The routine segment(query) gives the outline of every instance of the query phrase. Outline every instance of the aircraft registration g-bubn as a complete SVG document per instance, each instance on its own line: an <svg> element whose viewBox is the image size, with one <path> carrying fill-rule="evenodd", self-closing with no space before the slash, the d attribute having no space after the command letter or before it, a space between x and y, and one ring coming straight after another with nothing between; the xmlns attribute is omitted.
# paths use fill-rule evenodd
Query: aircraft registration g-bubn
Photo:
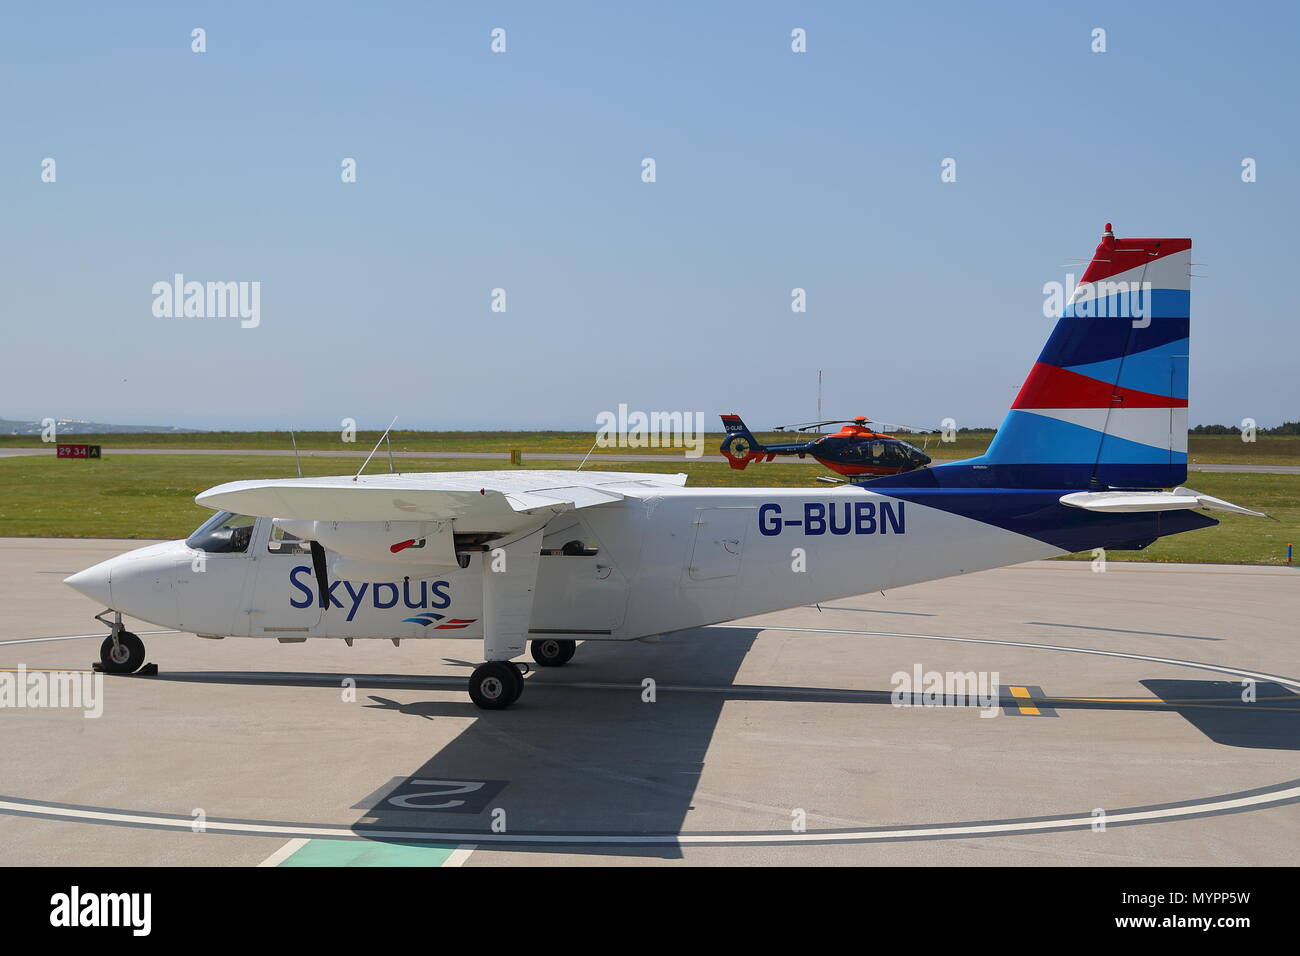
<svg viewBox="0 0 1300 956"><path fill-rule="evenodd" d="M1190 239L1115 238L1109 227L985 455L834 488L687 488L684 474L545 471L436 473L235 481L200 493L195 501L217 511L187 539L140 548L73 575L65 582L116 612L100 652L104 671L132 673L144 664L144 644L121 626L121 614L206 637L383 639L456 638L482 640L483 660L469 679L469 694L480 708L504 708L519 698L525 682L519 658L528 644L538 665L564 665L580 640L627 641L979 570L1098 548L1140 549L1160 537L1215 525L1205 510L1256 513L1179 486L1186 479Z"/></svg>

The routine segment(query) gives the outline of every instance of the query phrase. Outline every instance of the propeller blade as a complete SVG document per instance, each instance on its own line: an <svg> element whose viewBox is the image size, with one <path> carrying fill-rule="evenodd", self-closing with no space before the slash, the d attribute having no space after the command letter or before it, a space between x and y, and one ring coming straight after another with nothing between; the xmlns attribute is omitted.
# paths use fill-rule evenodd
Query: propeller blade
<svg viewBox="0 0 1300 956"><path fill-rule="evenodd" d="M309 542L312 559L312 563L319 592L319 604L321 608L329 607L328 586L328 572L326 564L325 548L315 540Z"/></svg>

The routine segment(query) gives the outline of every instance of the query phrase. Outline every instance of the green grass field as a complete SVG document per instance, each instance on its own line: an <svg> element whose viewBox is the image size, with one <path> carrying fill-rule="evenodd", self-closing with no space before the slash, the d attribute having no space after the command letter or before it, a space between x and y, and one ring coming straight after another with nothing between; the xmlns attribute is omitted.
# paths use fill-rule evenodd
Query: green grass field
<svg viewBox="0 0 1300 956"><path fill-rule="evenodd" d="M292 459L236 455L191 456L183 455L112 455L100 460L77 461L37 455L0 460L0 536L140 538L176 538L185 536L212 512L194 504L193 495L220 482L249 478L292 477L295 473ZM1220 526L1162 539L1143 552L1110 552L1109 559L1216 563L1283 564L1288 541L1300 545L1300 475L1202 473L1191 476L1193 488L1275 516L1278 521L1220 514ZM754 465L741 473L721 463L676 461L627 464L592 462L588 470L630 470L662 473L687 472L691 486L825 487L814 480L823 470L785 465ZM509 462L454 459L404 459L399 463L402 471L451 471L513 469ZM353 459L304 458L301 464L306 475L353 474L359 463ZM386 463L371 462L369 473L384 472Z"/></svg>
<svg viewBox="0 0 1300 956"><path fill-rule="evenodd" d="M394 452L507 452L520 448L526 456L543 457L547 454L585 454L593 449L595 430L586 432L554 431L443 432L394 431L389 437ZM98 444L107 452L114 448L267 450L293 450L289 432L211 432L181 435L159 434L59 435L59 442ZM344 442L338 432L296 432L294 437L300 450L323 451L370 452L383 433L376 431L357 431L355 442ZM929 444L942 450L938 457L963 457L983 451L992 435L991 431L960 436L960 443L941 443L937 434L928 437ZM596 448L592 454L662 454L681 457L683 448ZM0 448L41 447L40 436L8 436L0 436ZM806 437L797 433L755 432L756 437L763 443L787 443ZM705 455L717 455L725 433L707 432L702 443ZM927 436L906 436L919 446ZM381 446L378 456L382 457L385 449Z"/></svg>
<svg viewBox="0 0 1300 956"><path fill-rule="evenodd" d="M594 432L554 431L442 432L396 431L389 437L394 451L425 452L505 452L520 448L526 457L544 458L546 454L586 454L592 447ZM175 449L292 450L288 432L210 432L184 435L156 434L60 435L60 441L101 445L107 455L115 448ZM1190 435L1189 452L1192 462L1212 463L1300 465L1300 436L1259 436L1254 443L1247 443L1232 435ZM938 435L901 436L926 449L933 459L958 459L981 454L993 437L993 430L958 434L954 443L941 442ZM368 452L380 438L381 431L359 431L355 443L345 443L338 432L302 432L295 435L300 450ZM596 448L592 456L623 453L681 455L681 448ZM39 436L7 436L0 436L0 449L42 446ZM709 432L704 438L704 454L717 455L724 434ZM759 432L755 436L766 443L795 441L799 436L788 433Z"/></svg>

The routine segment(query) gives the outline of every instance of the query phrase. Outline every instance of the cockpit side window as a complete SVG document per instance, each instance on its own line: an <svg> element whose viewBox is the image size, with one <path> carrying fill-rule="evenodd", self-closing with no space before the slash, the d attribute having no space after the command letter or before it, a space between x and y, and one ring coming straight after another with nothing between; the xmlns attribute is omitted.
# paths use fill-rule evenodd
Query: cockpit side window
<svg viewBox="0 0 1300 956"><path fill-rule="evenodd" d="M273 526L267 544L268 553L284 555L301 555L310 553L310 548L306 542L294 535L284 532L281 528Z"/></svg>
<svg viewBox="0 0 1300 956"><path fill-rule="evenodd" d="M186 544L191 548L209 553L246 553L251 542L255 518L221 511L205 522L186 540Z"/></svg>

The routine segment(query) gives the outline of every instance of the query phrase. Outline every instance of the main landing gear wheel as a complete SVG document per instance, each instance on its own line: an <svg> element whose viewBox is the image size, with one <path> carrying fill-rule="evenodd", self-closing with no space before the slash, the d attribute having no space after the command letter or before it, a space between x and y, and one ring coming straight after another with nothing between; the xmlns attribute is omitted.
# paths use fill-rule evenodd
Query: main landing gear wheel
<svg viewBox="0 0 1300 956"><path fill-rule="evenodd" d="M104 672L116 674L130 674L140 669L145 661L145 647L140 638L132 632L123 630L118 633L118 640L115 644L112 636L107 637L101 645L100 654L101 664Z"/></svg>
<svg viewBox="0 0 1300 956"><path fill-rule="evenodd" d="M504 709L516 701L522 693L524 682L522 675L516 665L508 661L490 661L475 668L469 680L469 693L473 702L482 709Z"/></svg>
<svg viewBox="0 0 1300 956"><path fill-rule="evenodd" d="M534 661L541 666L560 666L572 659L576 650L576 641L571 640L549 639L535 639L530 642L531 655Z"/></svg>

